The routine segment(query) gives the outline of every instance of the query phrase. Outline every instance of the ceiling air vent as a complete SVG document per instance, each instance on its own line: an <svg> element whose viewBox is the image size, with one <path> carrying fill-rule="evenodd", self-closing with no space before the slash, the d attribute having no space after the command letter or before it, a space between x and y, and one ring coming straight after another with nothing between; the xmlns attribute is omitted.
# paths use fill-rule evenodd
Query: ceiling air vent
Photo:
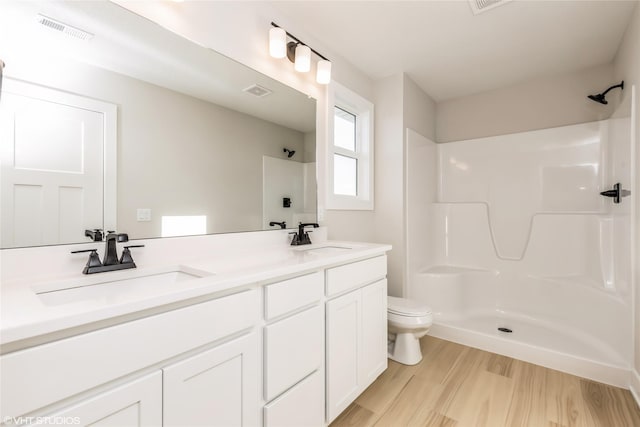
<svg viewBox="0 0 640 427"><path fill-rule="evenodd" d="M272 91L268 89L257 84L248 87L242 90L244 91L258 97L264 97L272 93Z"/></svg>
<svg viewBox="0 0 640 427"><path fill-rule="evenodd" d="M54 19L47 17L43 15L38 15L37 18L38 23L48 28L78 39L83 40L90 40L94 35L85 31L63 23Z"/></svg>
<svg viewBox="0 0 640 427"><path fill-rule="evenodd" d="M513 0L468 0L471 6L472 12L476 15L487 11L510 2Z"/></svg>

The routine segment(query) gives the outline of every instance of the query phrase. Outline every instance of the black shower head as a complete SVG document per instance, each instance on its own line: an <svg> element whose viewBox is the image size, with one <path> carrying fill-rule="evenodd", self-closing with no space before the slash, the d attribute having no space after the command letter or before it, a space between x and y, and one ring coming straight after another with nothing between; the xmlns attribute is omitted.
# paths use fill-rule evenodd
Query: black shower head
<svg viewBox="0 0 640 427"><path fill-rule="evenodd" d="M286 148L285 149L284 147L283 152L288 153L287 156L289 158L290 158L295 154L295 150L290 150Z"/></svg>
<svg viewBox="0 0 640 427"><path fill-rule="evenodd" d="M608 102L605 98L605 95L603 94L599 94L595 95L589 95L588 98L596 102L603 104L608 104Z"/></svg>
<svg viewBox="0 0 640 427"><path fill-rule="evenodd" d="M605 98L606 94L611 90L620 87L622 91L624 88L624 82L623 80L620 84L609 87L607 90L600 94L593 95L589 95L588 98L594 101L605 105L609 103L608 102Z"/></svg>

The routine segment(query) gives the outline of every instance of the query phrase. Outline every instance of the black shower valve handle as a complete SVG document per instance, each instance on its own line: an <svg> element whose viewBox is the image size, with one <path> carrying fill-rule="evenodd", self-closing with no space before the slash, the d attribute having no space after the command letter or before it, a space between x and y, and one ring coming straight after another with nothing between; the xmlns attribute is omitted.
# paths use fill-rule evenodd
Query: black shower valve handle
<svg viewBox="0 0 640 427"><path fill-rule="evenodd" d="M617 204L620 203L622 197L628 196L632 193L628 190L622 189L620 183L615 183L613 189L600 192L600 195L613 198L613 202Z"/></svg>

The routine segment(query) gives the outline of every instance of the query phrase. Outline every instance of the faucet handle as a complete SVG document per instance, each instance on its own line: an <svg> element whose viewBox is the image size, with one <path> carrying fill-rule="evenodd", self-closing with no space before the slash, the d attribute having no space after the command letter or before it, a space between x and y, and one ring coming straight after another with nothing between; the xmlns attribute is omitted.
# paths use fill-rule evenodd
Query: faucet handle
<svg viewBox="0 0 640 427"><path fill-rule="evenodd" d="M89 258L85 267L85 271L88 271L89 266L90 267L96 267L101 266L103 265L98 255L97 250L98 249L89 249L85 250L81 250L71 251L72 254L81 253L91 252L89 256Z"/></svg>
<svg viewBox="0 0 640 427"><path fill-rule="evenodd" d="M129 248L135 248L144 247L144 245L130 245L128 246L124 246L123 249L120 261L120 264L133 264L135 267L135 264L131 255Z"/></svg>

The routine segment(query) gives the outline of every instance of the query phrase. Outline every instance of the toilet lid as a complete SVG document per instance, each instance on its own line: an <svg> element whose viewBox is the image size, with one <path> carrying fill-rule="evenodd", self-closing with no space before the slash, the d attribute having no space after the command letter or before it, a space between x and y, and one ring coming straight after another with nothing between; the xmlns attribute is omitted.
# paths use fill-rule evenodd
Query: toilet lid
<svg viewBox="0 0 640 427"><path fill-rule="evenodd" d="M388 312L401 315L418 317L416 316L423 316L431 314L431 309L427 306L416 301L396 297L388 296Z"/></svg>

